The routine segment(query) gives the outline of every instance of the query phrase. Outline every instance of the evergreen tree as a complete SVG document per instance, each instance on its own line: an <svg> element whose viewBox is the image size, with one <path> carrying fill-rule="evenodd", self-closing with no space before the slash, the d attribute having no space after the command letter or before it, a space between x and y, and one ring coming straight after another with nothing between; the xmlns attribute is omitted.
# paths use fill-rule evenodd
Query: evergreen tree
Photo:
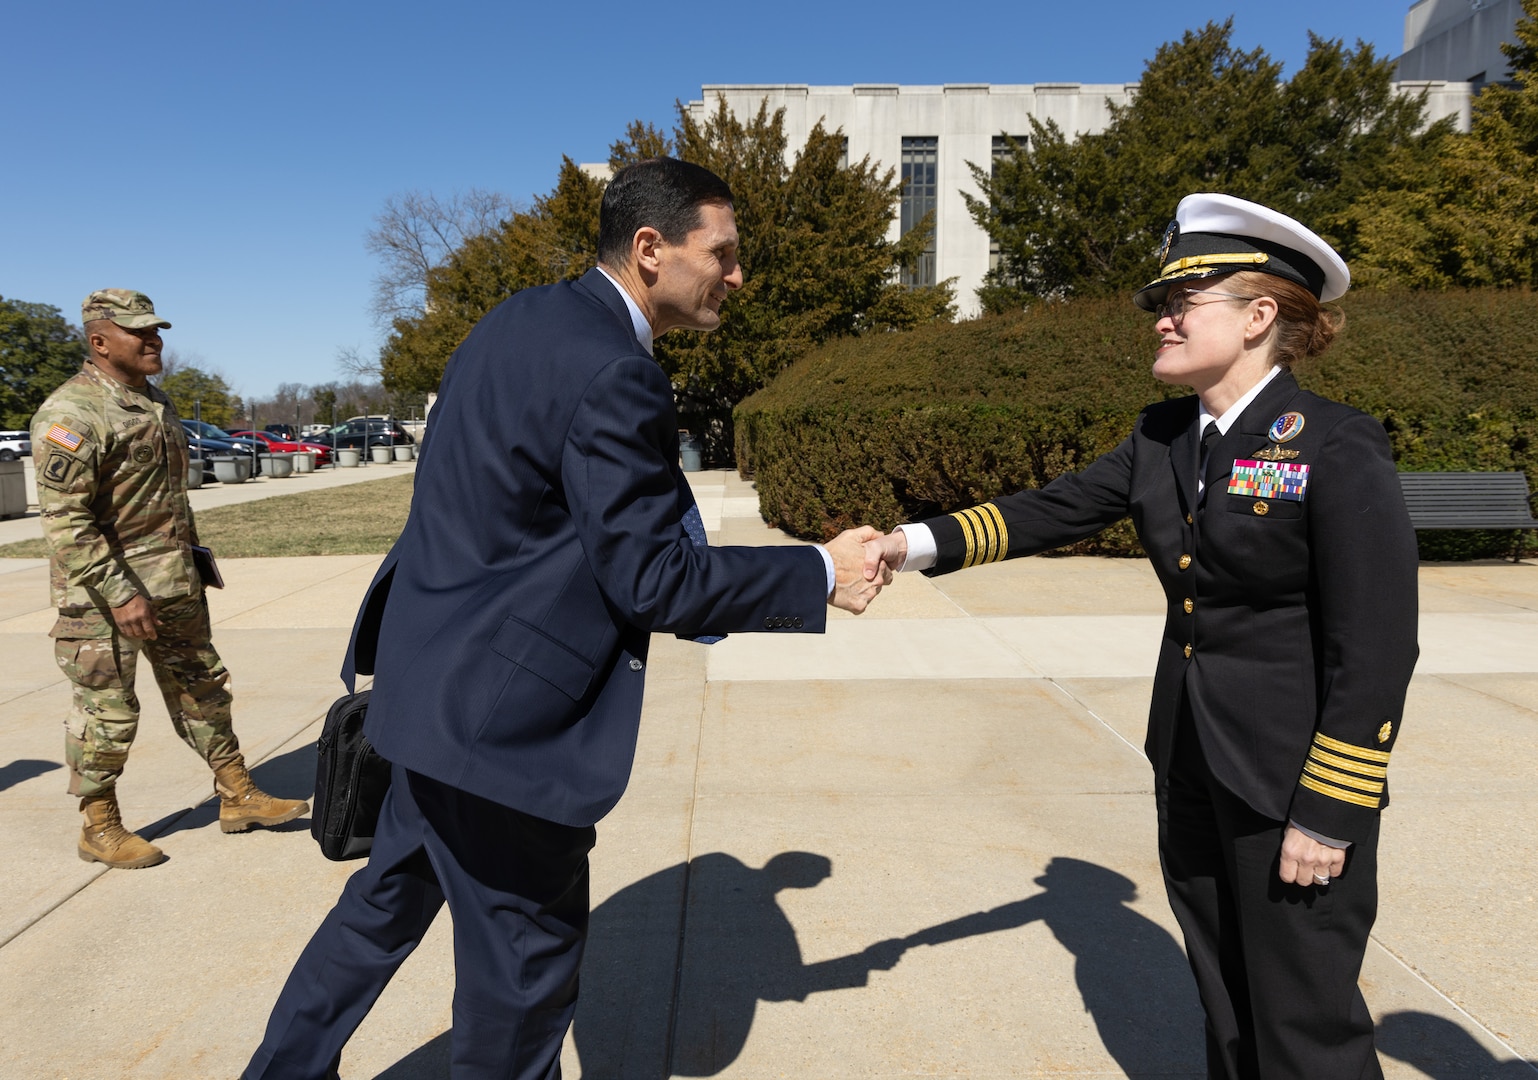
<svg viewBox="0 0 1538 1080"><path fill-rule="evenodd" d="M1387 165L1387 182L1358 201L1345 216L1358 237L1359 255L1353 269L1364 284L1426 286L1538 286L1538 64L1538 0L1523 0L1524 17L1517 21L1515 42L1503 44L1516 86L1486 85L1474 103L1471 134L1441 133L1432 154L1396 153Z"/></svg>
<svg viewBox="0 0 1538 1080"><path fill-rule="evenodd" d="M78 371L87 355L81 332L65 321L59 309L50 305L0 298L0 428L24 429L50 392Z"/></svg>
<svg viewBox="0 0 1538 1080"><path fill-rule="evenodd" d="M198 415L203 422L228 430L237 425L243 413L242 404L222 376L204 371L196 366L178 365L154 381L170 399L181 418L192 419Z"/></svg>
<svg viewBox="0 0 1538 1080"><path fill-rule="evenodd" d="M1391 90L1393 64L1359 41L1354 50L1313 35L1304 66L1287 82L1264 50L1243 51L1232 47L1232 20L1185 33L1180 41L1164 44L1147 66L1131 103L1113 107L1106 131L1071 140L1054 124L1033 122L1029 142L989 170L970 166L983 196L966 198L975 220L1001 245L1001 265L989 274L979 296L988 311L1017 307L1033 298L1120 294L1146 283L1160 236L1181 196L1198 191L1219 191L1281 208L1349 250L1351 237L1345 213L1354 198L1383 182L1388 155L1397 147L1420 148L1446 132L1418 136L1424 105Z"/></svg>

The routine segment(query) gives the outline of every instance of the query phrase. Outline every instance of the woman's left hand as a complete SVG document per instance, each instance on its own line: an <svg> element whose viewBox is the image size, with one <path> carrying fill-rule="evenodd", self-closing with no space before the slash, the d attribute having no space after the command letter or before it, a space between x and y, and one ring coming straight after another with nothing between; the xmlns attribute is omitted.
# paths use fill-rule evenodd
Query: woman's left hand
<svg viewBox="0 0 1538 1080"><path fill-rule="evenodd" d="M1346 851L1323 844L1306 835L1290 824L1286 829L1280 855L1279 874L1282 881L1299 885L1321 887L1329 884L1331 879L1341 872L1344 866Z"/></svg>

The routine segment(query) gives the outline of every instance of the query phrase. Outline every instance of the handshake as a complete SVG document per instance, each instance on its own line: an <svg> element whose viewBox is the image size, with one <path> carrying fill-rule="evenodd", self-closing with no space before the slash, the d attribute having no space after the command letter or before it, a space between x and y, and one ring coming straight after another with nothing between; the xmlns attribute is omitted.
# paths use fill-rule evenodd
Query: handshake
<svg viewBox="0 0 1538 1080"><path fill-rule="evenodd" d="M902 566L907 556L907 539L901 529L885 534L869 526L863 526L845 531L824 546L833 562L835 585L828 599L829 604L856 614L862 613L884 586L891 583L895 570Z"/></svg>

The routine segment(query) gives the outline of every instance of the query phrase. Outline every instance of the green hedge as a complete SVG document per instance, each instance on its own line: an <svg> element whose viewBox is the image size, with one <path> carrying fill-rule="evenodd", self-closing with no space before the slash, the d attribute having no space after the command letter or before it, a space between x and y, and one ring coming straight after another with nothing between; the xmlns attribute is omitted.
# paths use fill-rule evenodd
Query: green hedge
<svg viewBox="0 0 1538 1080"><path fill-rule="evenodd" d="M821 539L857 522L886 528L904 520L946 512L1008 492L1040 486L1063 472L1079 469L1123 438L1146 403L1187 392L1160 384L1149 374L1155 338L1152 319L1126 301L1077 300L1036 306L1028 312L837 341L798 362L735 410L738 470L756 480L765 519L797 536ZM1526 471L1530 487L1538 483L1538 293L1480 290L1443 292L1362 292L1345 298L1346 328L1327 355L1297 373L1302 386L1362 409L1383 420L1401 471ZM1471 558L1505 554L1513 543L1509 533L1422 532L1420 538L1424 558ZM1072 549L1080 553L1141 555L1128 522Z"/></svg>

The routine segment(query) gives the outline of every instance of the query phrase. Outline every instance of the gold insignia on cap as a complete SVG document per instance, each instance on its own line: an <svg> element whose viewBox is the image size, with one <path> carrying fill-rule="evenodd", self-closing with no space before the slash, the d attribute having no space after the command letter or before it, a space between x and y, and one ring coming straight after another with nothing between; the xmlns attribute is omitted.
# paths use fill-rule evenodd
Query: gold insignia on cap
<svg viewBox="0 0 1538 1080"><path fill-rule="evenodd" d="M1162 265L1168 256L1172 246L1179 236L1179 225L1177 220L1171 220L1164 233L1157 261Z"/></svg>
<svg viewBox="0 0 1538 1080"><path fill-rule="evenodd" d="M1393 731L1393 726L1392 722L1385 722L1378 731L1377 735L1377 739L1380 744L1386 742L1391 738Z"/></svg>
<svg viewBox="0 0 1538 1080"><path fill-rule="evenodd" d="M1183 258L1164 267L1160 279L1168 278L1192 269L1248 265L1253 266L1266 264L1271 259L1268 254L1260 252L1201 255Z"/></svg>

